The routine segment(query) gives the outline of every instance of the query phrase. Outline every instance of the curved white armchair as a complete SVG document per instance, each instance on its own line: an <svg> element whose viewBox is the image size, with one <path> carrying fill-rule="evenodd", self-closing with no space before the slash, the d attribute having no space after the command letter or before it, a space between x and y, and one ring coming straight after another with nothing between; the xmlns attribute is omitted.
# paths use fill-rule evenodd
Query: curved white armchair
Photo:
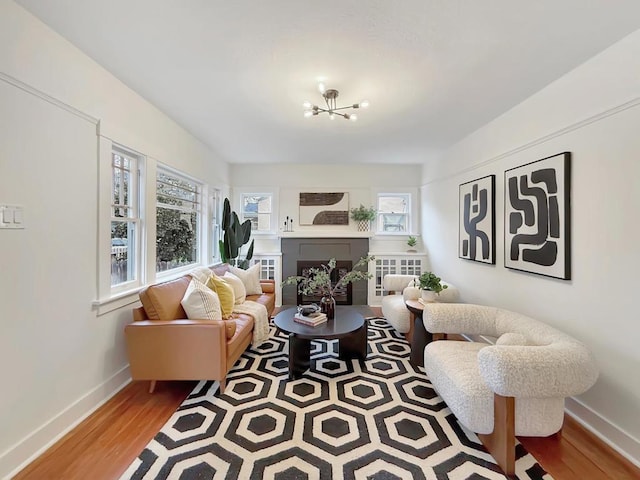
<svg viewBox="0 0 640 480"><path fill-rule="evenodd" d="M564 397L583 393L594 384L599 374L592 354L582 343L544 323L514 312L487 306L468 304L433 304L425 305L423 315L424 327L431 333L486 335L497 338L496 344L448 340L431 342L424 350L424 365L426 373L435 389L463 425L480 436L507 475L513 474L515 454L515 435L530 436L547 436L560 431L564 417Z"/></svg>
<svg viewBox="0 0 640 480"><path fill-rule="evenodd" d="M414 281L417 277L415 275L391 274L386 274L383 279L383 288L387 295L383 296L381 305L383 317L399 332L405 334L411 331L410 318L410 313L406 307L405 300L410 299L418 299L421 295L420 289L414 287ZM452 285L443 281L442 284L447 285L447 289L443 290L438 297L438 302L456 302L459 296L458 289Z"/></svg>

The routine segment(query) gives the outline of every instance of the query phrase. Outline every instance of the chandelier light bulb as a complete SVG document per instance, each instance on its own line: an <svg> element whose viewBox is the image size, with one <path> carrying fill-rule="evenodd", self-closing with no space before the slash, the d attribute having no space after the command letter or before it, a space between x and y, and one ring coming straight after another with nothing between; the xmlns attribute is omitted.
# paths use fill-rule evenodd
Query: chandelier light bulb
<svg viewBox="0 0 640 480"><path fill-rule="evenodd" d="M304 101L303 103L303 107L307 109L310 109L312 106L311 102L307 101Z"/></svg>
<svg viewBox="0 0 640 480"><path fill-rule="evenodd" d="M306 110L304 113L304 117L307 118L311 117L313 115L313 111L309 110Z"/></svg>
<svg viewBox="0 0 640 480"><path fill-rule="evenodd" d="M331 120L334 120L335 116L332 112L331 114L330 112L329 117Z"/></svg>
<svg viewBox="0 0 640 480"><path fill-rule="evenodd" d="M356 114L352 114L347 118L350 120L355 122L356 120L357 122L357 118L358 118Z"/></svg>
<svg viewBox="0 0 640 480"><path fill-rule="evenodd" d="M319 83L318 86L318 88L321 94L324 94L326 90L326 88L324 84L323 83Z"/></svg>
<svg viewBox="0 0 640 480"><path fill-rule="evenodd" d="M366 100L364 100L360 102L359 106L362 108L367 108L369 106L369 102Z"/></svg>

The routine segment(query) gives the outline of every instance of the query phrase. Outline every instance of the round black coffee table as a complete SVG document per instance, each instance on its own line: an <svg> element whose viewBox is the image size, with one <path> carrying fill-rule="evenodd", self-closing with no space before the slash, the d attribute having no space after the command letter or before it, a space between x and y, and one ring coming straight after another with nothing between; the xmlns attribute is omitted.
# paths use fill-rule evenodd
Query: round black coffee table
<svg viewBox="0 0 640 480"><path fill-rule="evenodd" d="M367 323L362 315L357 310L347 306L337 306L334 319L315 327L304 325L294 321L294 315L297 311L296 307L288 308L278 313L274 319L274 323L278 329L289 335L289 379L299 378L310 366L311 340L324 340L339 339L339 359L357 358L365 360L367 352Z"/></svg>

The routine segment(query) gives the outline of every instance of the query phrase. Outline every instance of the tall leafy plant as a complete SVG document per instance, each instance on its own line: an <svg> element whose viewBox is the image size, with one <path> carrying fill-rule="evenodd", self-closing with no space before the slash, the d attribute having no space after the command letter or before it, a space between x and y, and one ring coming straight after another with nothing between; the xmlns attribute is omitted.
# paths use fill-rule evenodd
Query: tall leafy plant
<svg viewBox="0 0 640 480"><path fill-rule="evenodd" d="M222 225L223 233L223 237L219 242L222 261L226 263L236 263L239 267L247 269L249 261L253 256L254 240L252 240L244 259L238 260L241 247L249 242L251 234L251 221L247 220L241 224L237 213L231 210L229 199L225 197L223 205Z"/></svg>

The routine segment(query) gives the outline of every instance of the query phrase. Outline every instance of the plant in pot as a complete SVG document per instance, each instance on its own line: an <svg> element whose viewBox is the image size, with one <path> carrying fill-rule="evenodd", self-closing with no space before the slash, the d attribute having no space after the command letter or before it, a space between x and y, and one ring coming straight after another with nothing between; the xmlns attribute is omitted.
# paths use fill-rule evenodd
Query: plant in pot
<svg viewBox="0 0 640 480"><path fill-rule="evenodd" d="M370 227L372 221L376 219L377 212L375 208L371 207L366 207L360 203L360 206L350 210L351 215L351 219L358 222L358 231L369 231Z"/></svg>
<svg viewBox="0 0 640 480"><path fill-rule="evenodd" d="M416 280L417 287L422 290L422 299L426 302L435 302L437 297L441 291L448 288L448 286L441 283L442 279L431 272L424 272Z"/></svg>
<svg viewBox="0 0 640 480"><path fill-rule="evenodd" d="M231 209L229 199L225 197L223 205L222 225L223 237L219 242L221 260L226 263L229 263L243 269L249 268L249 262L253 255L254 241L252 240L244 259L240 259L239 256L241 247L249 242L251 234L251 220L240 223L238 215Z"/></svg>
<svg viewBox="0 0 640 480"><path fill-rule="evenodd" d="M407 244L410 248L406 251L410 252L415 253L416 251L415 247L417 243L417 240L415 236L409 236L407 240Z"/></svg>
<svg viewBox="0 0 640 480"><path fill-rule="evenodd" d="M328 263L319 267L313 267L309 268L306 275L302 276L296 275L287 277L280 286L292 285L296 285L299 293L309 296L313 295L322 296L320 303L320 307L322 312L327 314L327 319L333 319L335 315L335 301L334 294L342 287L353 282L372 278L372 275L366 270L359 270L362 268L367 268L369 262L376 258L368 255L359 259L353 266L352 270L342 275L332 286L332 274L336 267L336 258L330 259Z"/></svg>

